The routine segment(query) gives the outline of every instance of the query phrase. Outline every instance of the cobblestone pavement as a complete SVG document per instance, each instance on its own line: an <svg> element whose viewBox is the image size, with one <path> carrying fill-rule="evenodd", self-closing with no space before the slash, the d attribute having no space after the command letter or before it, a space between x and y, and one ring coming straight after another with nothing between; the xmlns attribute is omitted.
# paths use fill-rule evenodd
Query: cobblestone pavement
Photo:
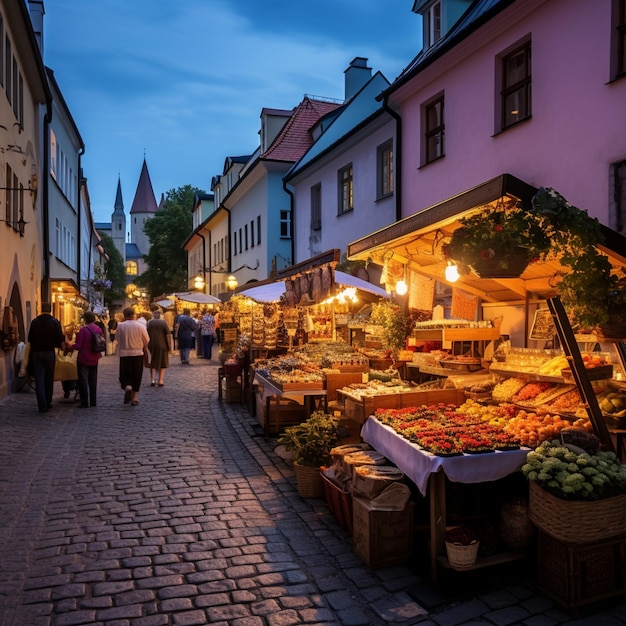
<svg viewBox="0 0 626 626"><path fill-rule="evenodd" d="M66 626L86 624L113 626L150 626L212 624L235 626L286 626L300 624L357 625L472 624L522 624L533 626L567 623L612 625L626 623L626 603L605 603L600 611L575 620L534 588L531 574L505 569L458 575L436 591L430 584L422 566L369 570L352 550L350 535L339 527L322 500L304 500L297 496L292 469L274 453L275 441L259 436L255 418L242 406L217 401L217 362L195 359L184 368L174 356L163 388L150 387L146 370L138 406L125 405L117 380L118 357L110 355L101 359L97 408L80 409L78 403L64 399L58 382L51 412L39 414L33 391L14 394L0 402L0 626Z"/></svg>

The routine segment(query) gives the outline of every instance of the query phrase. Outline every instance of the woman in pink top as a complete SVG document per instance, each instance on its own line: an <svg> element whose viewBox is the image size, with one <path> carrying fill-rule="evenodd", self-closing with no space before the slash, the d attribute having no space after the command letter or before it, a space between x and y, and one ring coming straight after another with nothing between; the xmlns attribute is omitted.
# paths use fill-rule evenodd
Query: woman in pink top
<svg viewBox="0 0 626 626"><path fill-rule="evenodd" d="M102 355L102 352L94 352L92 349L92 333L102 334L101 330L95 323L95 314L91 311L86 311L83 316L85 323L78 332L75 343L71 345L71 338L67 338L67 345L70 350L78 350L77 361L78 388L81 408L86 408L90 406L96 406L96 396L97 384L98 362Z"/></svg>

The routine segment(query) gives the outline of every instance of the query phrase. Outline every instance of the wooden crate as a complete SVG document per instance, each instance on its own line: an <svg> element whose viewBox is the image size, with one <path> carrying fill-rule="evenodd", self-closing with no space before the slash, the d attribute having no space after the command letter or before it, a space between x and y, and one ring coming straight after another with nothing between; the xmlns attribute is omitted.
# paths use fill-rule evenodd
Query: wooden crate
<svg viewBox="0 0 626 626"><path fill-rule="evenodd" d="M353 527L353 511L352 496L349 491L345 491L323 474L323 467L321 475L324 487L324 493L327 505L330 511L336 519L340 526L352 533Z"/></svg>
<svg viewBox="0 0 626 626"><path fill-rule="evenodd" d="M231 381L224 377L220 382L221 386L221 393L223 401L227 403L242 403L242 387L241 382L237 382Z"/></svg>
<svg viewBox="0 0 626 626"><path fill-rule="evenodd" d="M330 373L326 374L325 387L327 391L327 401L335 401L338 399L337 390L342 388L352 383L362 383L362 372L350 372L348 373Z"/></svg>
<svg viewBox="0 0 626 626"><path fill-rule="evenodd" d="M538 538L538 580L540 588L563 606L570 610L626 593L626 535L609 539L582 544L570 544L557 540L540 530Z"/></svg>
<svg viewBox="0 0 626 626"><path fill-rule="evenodd" d="M371 509L369 500L353 496L353 548L357 555L372 569L392 566L406 563L411 556L413 544L413 527L414 503L410 501L404 511L384 511Z"/></svg>
<svg viewBox="0 0 626 626"><path fill-rule="evenodd" d="M385 394L366 397L359 401L346 397L345 402L345 413L347 418L352 419L363 424L374 411L379 408L401 408L440 403L462 405L465 401L465 395L463 390L453 389L437 389L435 390L415 391L398 394Z"/></svg>
<svg viewBox="0 0 626 626"><path fill-rule="evenodd" d="M265 399L261 393L256 392L256 415L259 423L263 428L266 435L278 434L284 427L301 423L309 417L306 413L305 407L294 400L288 399L280 399L277 406L275 400L272 398L269 403L269 416L266 410L266 403Z"/></svg>

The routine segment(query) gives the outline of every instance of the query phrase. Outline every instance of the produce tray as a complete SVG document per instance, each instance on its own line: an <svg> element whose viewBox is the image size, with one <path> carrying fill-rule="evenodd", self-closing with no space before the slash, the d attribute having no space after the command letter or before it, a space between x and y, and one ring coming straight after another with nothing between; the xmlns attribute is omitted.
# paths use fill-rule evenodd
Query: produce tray
<svg viewBox="0 0 626 626"><path fill-rule="evenodd" d="M613 365L606 365L593 368L586 368L585 371L587 376L590 381L595 380L611 379L613 376ZM566 383L574 380L572 369L566 368L560 371Z"/></svg>

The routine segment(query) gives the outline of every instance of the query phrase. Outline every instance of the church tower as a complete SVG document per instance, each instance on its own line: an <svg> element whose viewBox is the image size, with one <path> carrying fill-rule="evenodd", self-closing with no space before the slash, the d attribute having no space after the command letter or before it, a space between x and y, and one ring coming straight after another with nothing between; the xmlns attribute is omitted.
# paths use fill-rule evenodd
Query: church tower
<svg viewBox="0 0 626 626"><path fill-rule="evenodd" d="M149 238L144 232L144 226L145 222L154 216L158 209L150 177L145 158L143 164L134 199L131 207L130 214L131 224L130 228L131 234L131 242L135 244L142 255L148 254L150 246Z"/></svg>
<svg viewBox="0 0 626 626"><path fill-rule="evenodd" d="M112 214L111 229L111 236L116 247L125 261L126 259L125 249L126 235L126 219L123 202L120 178L118 176L118 182L114 210Z"/></svg>

